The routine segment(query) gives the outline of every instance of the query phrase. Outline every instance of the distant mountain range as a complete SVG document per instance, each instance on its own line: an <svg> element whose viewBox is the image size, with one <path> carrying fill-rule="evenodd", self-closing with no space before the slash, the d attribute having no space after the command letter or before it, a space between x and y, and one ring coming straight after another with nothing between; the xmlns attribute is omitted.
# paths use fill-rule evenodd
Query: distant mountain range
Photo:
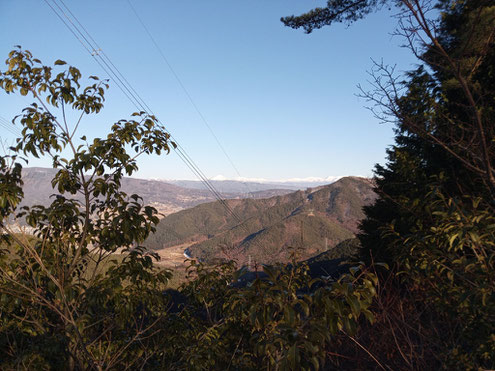
<svg viewBox="0 0 495 371"><path fill-rule="evenodd" d="M324 179L317 178L297 179L292 179L284 181L275 181L258 179L258 180L243 180L215 179L209 181L219 192L236 193L247 193L277 189L292 190L302 190L332 183L341 178L342 177L329 177ZM165 180L165 182L186 188L206 190L206 187L202 182L193 180Z"/></svg>
<svg viewBox="0 0 495 371"><path fill-rule="evenodd" d="M192 187L182 186L167 183L163 181L128 178L124 178L122 185L123 190L129 195L135 193L141 196L146 204L154 206L160 212L165 215L195 206L199 204L216 200L215 198L209 191ZM22 176L24 183L24 192L25 196L22 205L31 206L37 204L48 205L50 201L50 195L58 193L52 188L51 181L58 170L47 168L31 167L33 168L23 168L22 172ZM230 186L228 191L224 189L219 190L222 197L227 199L250 198L263 198L286 194L292 192L292 189L283 189L275 187L252 188L251 194L247 192L245 186L240 183L237 187Z"/></svg>
<svg viewBox="0 0 495 371"><path fill-rule="evenodd" d="M243 264L286 262L290 259L290 254L296 251L300 259L305 259L329 250L344 240L354 237L359 223L364 216L362 207L373 202L376 197L372 183L369 179L354 177L345 177L332 184L264 199L243 199L227 200L226 204L235 213L235 217L219 202L207 203L169 215L160 222L155 233L145 242L148 247L156 250L188 243L187 255L207 261L218 259L234 259Z"/></svg>

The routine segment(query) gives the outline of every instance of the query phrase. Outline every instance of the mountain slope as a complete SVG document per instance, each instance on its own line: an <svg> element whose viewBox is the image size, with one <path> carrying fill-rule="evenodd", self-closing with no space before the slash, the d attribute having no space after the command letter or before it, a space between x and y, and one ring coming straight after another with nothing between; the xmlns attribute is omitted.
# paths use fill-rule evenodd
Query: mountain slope
<svg viewBox="0 0 495 371"><path fill-rule="evenodd" d="M375 198L371 182L365 178L346 177L330 185L261 200L228 200L228 204L243 221L239 225L235 220L219 202L204 204L169 216L163 219L157 227L157 231L147 242L148 247L158 249L189 242L197 242L188 248L188 255L205 260L220 258L234 259L242 263L268 263L288 261L292 250L297 249L300 258L306 258L329 249L345 239L352 238L357 230L358 223L363 217L362 207L371 203Z"/></svg>
<svg viewBox="0 0 495 371"><path fill-rule="evenodd" d="M147 241L147 246L153 249L158 249L179 244L195 241L201 241L219 235L220 233L236 229L238 222L219 201L215 202L202 204L190 209L185 210L172 214L167 217L158 225L157 230ZM297 192L284 196L277 196L267 199L263 199L255 200L251 199L233 200L225 200L225 203L242 219L246 221L243 225L248 226L255 233L263 223L263 220L268 217L284 216L291 210L290 205L298 205L293 199L297 194L303 192ZM274 208L270 214L264 214L269 208ZM274 212L278 208L282 210Z"/></svg>

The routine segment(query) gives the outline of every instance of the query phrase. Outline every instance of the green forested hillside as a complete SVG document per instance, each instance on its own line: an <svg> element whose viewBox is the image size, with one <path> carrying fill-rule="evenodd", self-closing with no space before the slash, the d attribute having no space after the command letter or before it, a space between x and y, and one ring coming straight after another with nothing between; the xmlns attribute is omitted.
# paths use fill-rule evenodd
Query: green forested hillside
<svg viewBox="0 0 495 371"><path fill-rule="evenodd" d="M495 125L495 4L493 0L439 1L424 2L401 0L397 35L403 36L409 48L418 59L419 65L405 75L405 80L398 76L394 66L381 62L375 63L371 72L371 89L361 93L379 119L396 124L395 143L387 151L387 162L375 167L377 202L365 209L366 217L361 226L360 241L360 260L379 269L381 286L377 301L377 321L369 332L366 328L361 328L356 340L388 365L385 369L413 369L486 370L495 368ZM302 15L283 18L287 25L296 28L302 27L308 32L336 22L351 22L377 10L377 1L358 2L353 10L346 1L328 1L327 7L314 9ZM379 268L378 262L388 262L389 270ZM364 369L353 363L352 369Z"/></svg>
<svg viewBox="0 0 495 371"><path fill-rule="evenodd" d="M352 370L495 370L495 106L495 7L493 0L377 1L328 0L326 7L282 19L287 25L309 31L337 22L350 23L386 6L398 6L399 30L421 65L398 79L384 63L375 65L373 91L366 94L383 119L396 123L395 145L388 149L387 163L376 167L375 182L360 178L347 178L328 186L264 200L236 200L227 202L245 220L240 223L216 202L173 215L159 223L158 212L137 195L124 192L124 177L136 173L138 156L167 153L176 146L158 118L142 110L113 124L107 136L78 145L79 125L70 119L101 112L108 83L93 76L84 88L81 71L58 59L49 67L18 46L10 53L0 77L0 88L7 94L18 93L35 101L14 119L23 129L10 154L0 156L0 370ZM189 260L188 280L176 290L169 289L173 273L154 264L159 256L143 246L162 247L193 240L189 253L204 259L226 258L263 263L286 259L290 247L301 259L323 247L324 252L304 262L265 265L248 285L238 284L247 270L231 260L212 263ZM25 197L22 173L23 158L51 155L54 170L52 185L61 193L47 204L19 209ZM350 263L339 277L322 277L345 255L357 250L361 263ZM24 217L36 238L18 234L5 223L12 217ZM358 238L331 245L354 234L360 228ZM317 278L311 276L314 267L321 268Z"/></svg>
<svg viewBox="0 0 495 371"><path fill-rule="evenodd" d="M359 222L364 216L362 208L372 202L375 198L370 181L364 178L346 177L330 185L262 200L232 200L226 201L231 208L244 221L240 224L220 202L205 204L168 216L159 223L156 233L146 241L147 246L154 249L191 242L197 242L187 250L190 255L206 261L216 258L233 259L241 263L271 263L288 261L291 247L304 247L299 250L300 258L306 258L324 251L340 242L353 236Z"/></svg>
<svg viewBox="0 0 495 371"><path fill-rule="evenodd" d="M199 241L235 227L237 222L223 205L219 202L212 202L172 214L165 218L163 222L159 224L156 232L146 242L147 246L153 249L158 249L183 243L193 241ZM252 217L269 208L280 204L287 200L286 196L273 197L275 198L256 200L251 199L235 200L224 200L237 215L241 215L247 219Z"/></svg>

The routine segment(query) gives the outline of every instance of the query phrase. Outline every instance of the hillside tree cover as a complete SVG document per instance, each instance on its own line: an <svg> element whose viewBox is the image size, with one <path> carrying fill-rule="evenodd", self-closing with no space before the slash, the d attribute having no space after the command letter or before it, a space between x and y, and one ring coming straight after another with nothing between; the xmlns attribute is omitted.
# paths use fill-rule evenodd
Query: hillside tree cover
<svg viewBox="0 0 495 371"><path fill-rule="evenodd" d="M11 52L0 75L0 86L6 93L19 93L34 100L14 121L23 129L10 154L0 156L0 203L2 238L0 249L0 369L267 369L440 369L495 369L495 233L494 200L495 6L488 0L442 0L421 2L414 0L329 0L326 7L282 19L288 26L312 31L335 22L351 23L383 7L395 6L399 13L397 31L418 59L419 67L399 78L388 65L375 64L371 90L362 93L379 119L396 124L396 142L388 151L388 163L376 168L377 203L366 208L366 218L362 224L360 258L369 266L357 265L337 280L309 277L307 264L293 263L264 267L265 276L243 286L237 281L244 271L231 262L210 267L191 260L190 280L176 292L166 287L172 273L154 265L155 256L141 245L153 231L158 221L155 210L145 205L138 195L128 195L121 191L121 177L135 173L139 156L168 152L174 145L155 117L141 111L114 124L107 137L90 140L80 133L85 118L102 110L107 83L92 77L84 80L79 70L59 60L50 68L19 47ZM22 162L30 156L49 156L57 172L52 183L57 190L49 205L18 209L22 196ZM12 217L23 217L36 233L32 237L12 232L7 223ZM381 271L379 262L387 262L391 269Z"/></svg>
<svg viewBox="0 0 495 371"><path fill-rule="evenodd" d="M167 153L174 145L163 127L154 116L140 111L112 125L110 133L104 138L89 139L78 132L84 131L86 116L97 114L103 107L107 83L93 76L85 79L77 68L57 59L52 67L44 65L29 52L18 47L8 55L5 69L0 74L0 87L8 94L17 93L34 99L13 121L22 127L22 134L7 154L0 156L0 228L2 232L0 250L0 369L108 370L113 369L286 369L301 370L320 369L328 360L327 353L338 336L352 337L360 321L374 321L370 308L375 293L376 275L357 265L337 280L312 279L305 264L265 266L266 279L257 279L245 287L237 286L238 278L244 271L231 262L211 267L191 261L190 280L176 292L167 288L172 272L157 268L153 261L159 258L141 245L158 224L157 210L145 205L137 194L127 195L121 189L122 178L138 170L137 160L142 155ZM59 192L53 195L48 206L18 207L22 199L22 165L31 156L48 156L56 172L51 184ZM32 236L13 232L7 223L13 218L23 218L34 231Z"/></svg>
<svg viewBox="0 0 495 371"><path fill-rule="evenodd" d="M226 201L237 215L243 215L243 223L237 223L221 202L207 203L165 217L160 222L155 233L147 239L145 245L152 249L160 249L170 246L192 243L188 248L188 255L204 262L209 262L220 259L236 260L240 264L247 264L251 260L254 265L261 264L286 263L290 262L290 250L286 248L300 246L299 259L307 259L319 253L333 248L339 243L354 236L359 223L364 217L363 206L371 204L375 196L372 183L368 179L353 177L345 177L327 186L295 192L286 195L257 200L250 199Z"/></svg>
<svg viewBox="0 0 495 371"><path fill-rule="evenodd" d="M388 150L387 165L376 167L376 188L379 198L373 206L365 208L367 216L361 227L361 258L369 264L379 261L388 263L394 268L382 277L382 283L389 285L377 301L385 326L375 328L377 334L369 339L369 346L396 368L426 368L493 369L495 365L495 187L494 169L495 153L495 3L486 0L392 1L365 1L329 0L325 8L318 8L300 16L292 16L281 19L287 26L306 29L306 33L335 22L351 23L384 6L396 6L398 22L397 35L403 37L406 45L418 59L419 66L404 77L395 75L392 67L380 63L373 66L371 90L361 92L379 120L396 124L395 144ZM390 334L391 346L377 333ZM376 338L382 339L381 346L371 343ZM395 289L399 299L391 300Z"/></svg>

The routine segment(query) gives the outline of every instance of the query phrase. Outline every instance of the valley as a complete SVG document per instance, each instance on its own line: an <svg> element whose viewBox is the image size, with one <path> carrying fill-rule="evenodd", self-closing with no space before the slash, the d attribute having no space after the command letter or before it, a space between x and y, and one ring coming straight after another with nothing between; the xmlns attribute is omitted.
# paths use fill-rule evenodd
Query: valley
<svg viewBox="0 0 495 371"><path fill-rule="evenodd" d="M300 260L304 260L333 250L340 242L353 238L357 232L359 223L364 216L362 208L376 199L370 179L355 177L344 177L331 184L300 190L277 188L269 188L271 184L237 182L233 181L215 181L216 186L221 190L225 205L192 181L177 181L181 186L162 181L124 178L122 187L127 194L137 193L143 197L143 202L158 209L161 220L155 233L146 240L145 246L158 253L161 258L158 266L184 272L186 266L184 253L185 249L191 257L206 262L222 260L235 260L238 264L250 266L290 261L293 253ZM56 193L51 183L56 170L43 168L23 168L24 195L22 205L48 205L51 196ZM242 192L247 188L253 191L247 194Z"/></svg>
<svg viewBox="0 0 495 371"><path fill-rule="evenodd" d="M182 244L161 249L154 251L160 256L160 260L156 264L161 267L169 269L177 270L181 270L185 271L186 267L188 266L187 262L187 258L185 254L185 250L190 247L193 243L185 243Z"/></svg>
<svg viewBox="0 0 495 371"><path fill-rule="evenodd" d="M158 225L156 233L150 236L145 243L147 247L158 252L173 251L180 246L186 246L189 255L202 261L211 262L218 260L234 260L241 264L269 264L279 262L285 263L291 260L291 254L296 254L298 260L303 260L330 250L343 241L354 237L357 232L359 223L363 216L363 207L372 203L376 197L371 180L355 177L345 177L332 184L264 199L243 199L227 200L228 209L219 202L206 203L165 217Z"/></svg>

